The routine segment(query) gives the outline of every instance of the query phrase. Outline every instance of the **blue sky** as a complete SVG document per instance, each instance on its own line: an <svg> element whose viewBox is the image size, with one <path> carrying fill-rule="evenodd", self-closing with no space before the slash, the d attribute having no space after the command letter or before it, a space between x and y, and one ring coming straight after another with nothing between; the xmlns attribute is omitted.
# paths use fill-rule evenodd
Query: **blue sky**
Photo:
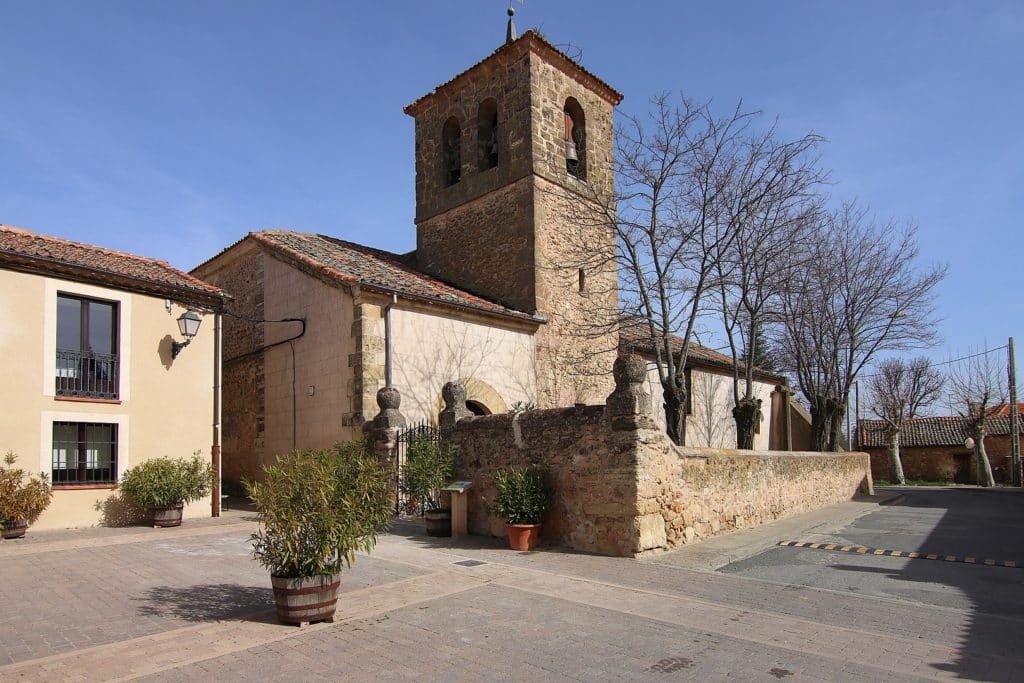
<svg viewBox="0 0 1024 683"><path fill-rule="evenodd" d="M0 0L0 222L163 259L188 270L252 230L275 227L325 233L399 252L414 248L413 125L401 108L498 47L504 37L506 4L499 0L364 3L304 1L57 2ZM519 28L538 27L552 42L581 48L583 64L627 95L622 110L642 114L649 96L669 89L728 108L739 99L777 119L785 135L819 132L829 140L822 161L833 173L835 199L858 197L879 215L917 222L924 263L947 262L951 270L937 297L945 346L930 352L937 358L1003 343L1010 334L1024 347L1022 217L1024 213L1024 3L1017 1L796 2L560 1L516 3Z"/></svg>

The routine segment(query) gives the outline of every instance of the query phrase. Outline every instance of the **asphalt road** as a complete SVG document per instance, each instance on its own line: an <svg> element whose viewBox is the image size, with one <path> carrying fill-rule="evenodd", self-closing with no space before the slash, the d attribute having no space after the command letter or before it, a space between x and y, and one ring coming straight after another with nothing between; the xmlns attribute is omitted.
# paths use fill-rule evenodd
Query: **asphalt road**
<svg viewBox="0 0 1024 683"><path fill-rule="evenodd" d="M896 489L902 496L830 534L817 534L787 540L900 551L900 557L797 547L774 547L749 558L723 566L720 572L783 584L820 588L844 593L889 598L910 603L970 610L976 613L1012 617L1024 616L1024 492L970 488L904 488ZM906 558L908 552L938 555L939 560ZM984 565L986 559L1002 565L1007 561L1015 562L1017 568ZM974 558L974 564L963 562L967 558Z"/></svg>

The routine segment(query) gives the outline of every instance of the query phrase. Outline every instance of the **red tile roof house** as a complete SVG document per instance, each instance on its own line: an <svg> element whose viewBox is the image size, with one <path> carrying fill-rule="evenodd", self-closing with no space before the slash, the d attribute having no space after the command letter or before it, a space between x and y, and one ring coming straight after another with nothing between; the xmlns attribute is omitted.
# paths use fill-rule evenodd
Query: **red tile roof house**
<svg viewBox="0 0 1024 683"><path fill-rule="evenodd" d="M17 466L49 474L55 488L53 502L34 526L38 528L76 527L124 521L113 489L126 468L161 455L188 457L198 450L213 460L217 445L217 335L219 315L228 297L224 291L158 260L43 235L0 224L0 314L5 322L0 337L0 353L11 362L6 365L4 410L0 412L0 451L18 455ZM201 317L198 333L190 340L182 338L177 319L190 309ZM185 515L209 516L220 499L215 497L189 505Z"/></svg>
<svg viewBox="0 0 1024 683"><path fill-rule="evenodd" d="M969 435L968 418L956 416L918 418L908 421L901 433L901 459L906 479L968 484L978 484L977 471L972 450L964 445ZM870 453L872 474L875 480L894 481L890 462L889 441L883 420L863 420L859 422L859 449ZM1010 417L993 417L988 420L988 433L985 439L986 450L992 466L994 478L1000 483L1008 483L1010 475ZM1024 435L1024 420L1020 432Z"/></svg>

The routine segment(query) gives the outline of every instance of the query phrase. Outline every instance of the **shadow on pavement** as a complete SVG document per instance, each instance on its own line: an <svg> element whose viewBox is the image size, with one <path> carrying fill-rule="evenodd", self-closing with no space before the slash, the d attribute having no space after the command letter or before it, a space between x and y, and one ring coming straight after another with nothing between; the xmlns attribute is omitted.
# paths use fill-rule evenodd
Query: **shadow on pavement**
<svg viewBox="0 0 1024 683"><path fill-rule="evenodd" d="M266 616L265 611L274 609L273 591L270 587L243 586L236 584L208 584L176 587L159 586L148 589L143 596L135 599L140 602L139 611L147 616L169 617L192 622L206 622L238 618L249 620L263 621Z"/></svg>
<svg viewBox="0 0 1024 683"><path fill-rule="evenodd" d="M1024 543L1020 532L1024 525L1024 493L1018 491L949 488L912 491L902 488L904 496L889 507L897 514L900 508L914 508L926 514L929 508L938 518L927 536L914 547L896 546L904 530L900 529L898 516L892 518L893 549L956 556L959 561L968 556L975 558L976 564L938 560L915 559L907 561L901 570L893 571L841 564L835 568L845 571L890 573L894 580L945 585L958 591L974 604L958 652L958 660L951 664L932 664L936 669L956 674L960 678L972 680L1010 680L1019 675L1020 654L1019 635L1024 627L1024 569L983 565L984 559L1017 561L1017 567L1024 567Z"/></svg>

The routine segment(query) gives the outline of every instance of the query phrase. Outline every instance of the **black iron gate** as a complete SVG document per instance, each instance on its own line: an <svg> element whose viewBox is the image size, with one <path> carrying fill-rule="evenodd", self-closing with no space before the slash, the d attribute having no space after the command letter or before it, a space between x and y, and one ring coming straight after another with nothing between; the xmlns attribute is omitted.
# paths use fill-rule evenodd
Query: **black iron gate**
<svg viewBox="0 0 1024 683"><path fill-rule="evenodd" d="M400 432L397 438L394 456L395 488L395 515L408 517L422 516L424 511L423 501L417 500L405 492L402 485L404 470L407 460L410 444L417 439L425 439L440 444L440 433L437 427L427 421L423 421Z"/></svg>

